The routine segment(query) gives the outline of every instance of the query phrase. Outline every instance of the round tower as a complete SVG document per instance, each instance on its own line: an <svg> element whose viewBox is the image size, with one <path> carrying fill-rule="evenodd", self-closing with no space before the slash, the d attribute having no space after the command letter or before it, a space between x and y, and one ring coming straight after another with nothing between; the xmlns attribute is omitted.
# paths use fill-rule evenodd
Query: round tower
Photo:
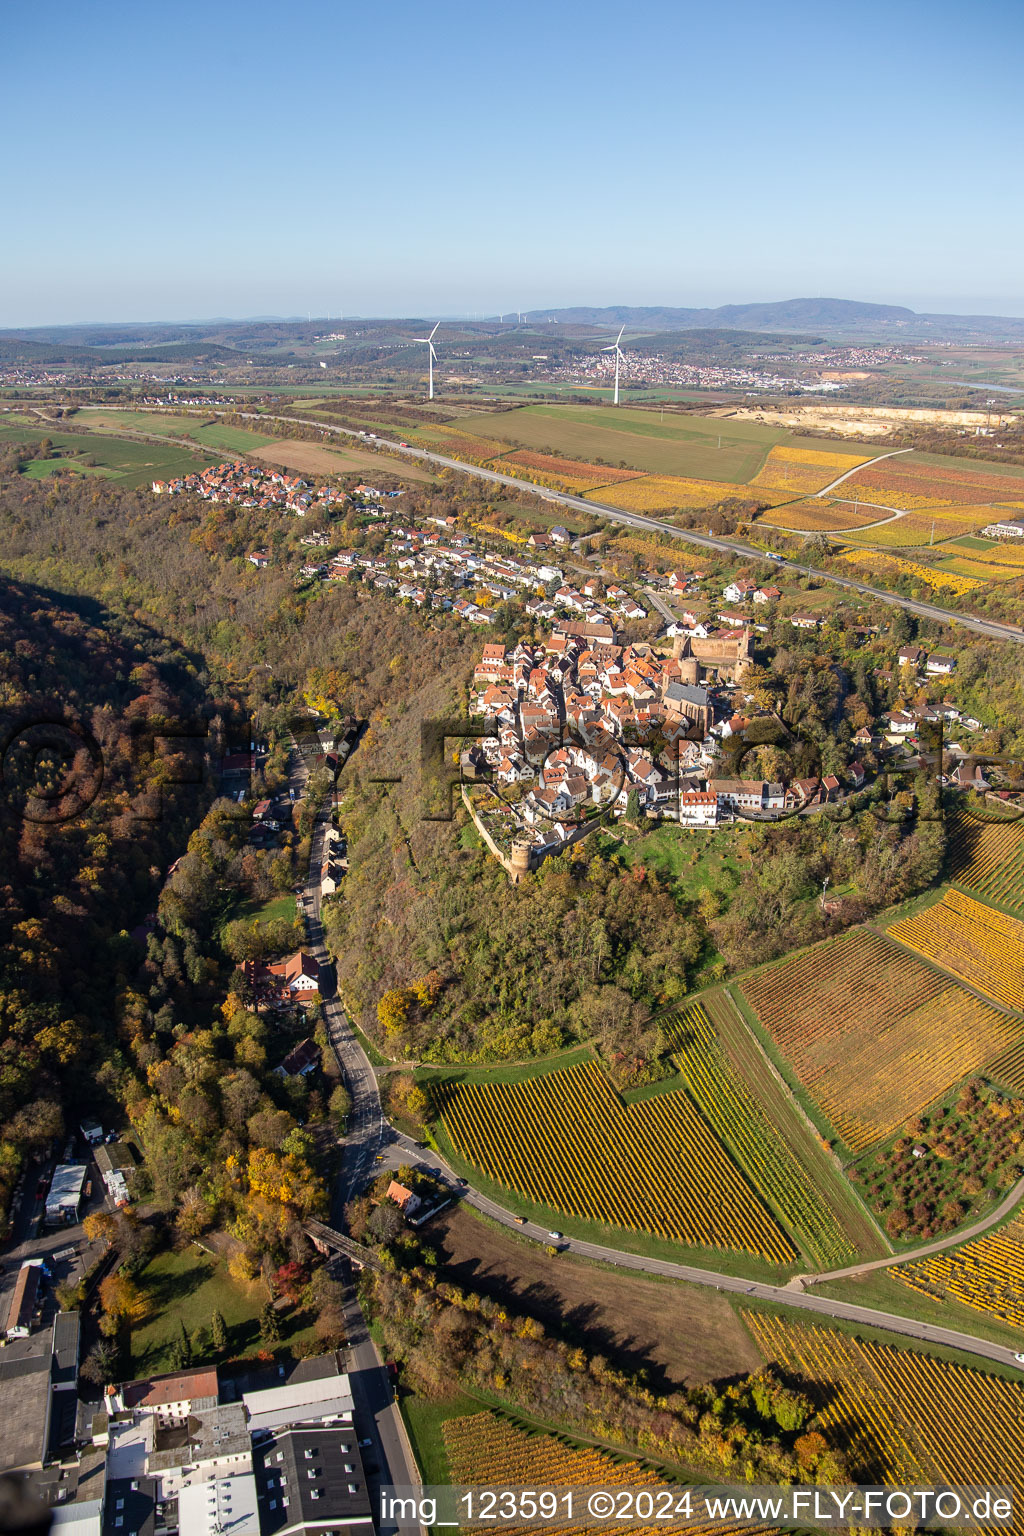
<svg viewBox="0 0 1024 1536"><path fill-rule="evenodd" d="M517 883L526 874L530 872L532 857L532 841L529 836L521 835L513 840L510 859L510 874L513 882Z"/></svg>
<svg viewBox="0 0 1024 1536"><path fill-rule="evenodd" d="M696 658L691 656L687 656L680 659L679 663L680 673L680 683L695 685L699 682L699 664Z"/></svg>

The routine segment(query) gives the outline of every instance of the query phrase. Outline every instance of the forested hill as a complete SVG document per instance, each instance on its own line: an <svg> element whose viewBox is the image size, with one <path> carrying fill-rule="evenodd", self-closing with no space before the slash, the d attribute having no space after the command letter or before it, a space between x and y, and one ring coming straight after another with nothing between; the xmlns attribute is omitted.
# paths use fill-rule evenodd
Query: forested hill
<svg viewBox="0 0 1024 1536"><path fill-rule="evenodd" d="M112 1052L109 1032L121 968L129 962L130 943L120 931L134 927L155 901L164 869L203 810L203 785L175 785L176 759L148 751L149 731L161 722L205 720L211 716L195 671L186 654L140 624L91 601L68 600L44 588L0 578L0 741L3 751L0 829L0 1204L6 1204L21 1152L61 1131L61 1106L75 1107L82 1090L96 1103L96 1066Z"/></svg>

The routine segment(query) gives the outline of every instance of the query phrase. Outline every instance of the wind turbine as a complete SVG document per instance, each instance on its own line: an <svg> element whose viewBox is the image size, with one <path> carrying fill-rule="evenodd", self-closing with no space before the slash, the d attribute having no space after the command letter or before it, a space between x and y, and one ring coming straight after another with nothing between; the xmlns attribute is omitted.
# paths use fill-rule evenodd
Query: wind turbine
<svg viewBox="0 0 1024 1536"><path fill-rule="evenodd" d="M429 380L428 399L432 400L434 396L433 373L433 363L436 359L436 354L433 344L433 338L439 326L439 320L427 338L414 338L414 342L426 344L428 348L428 360Z"/></svg>
<svg viewBox="0 0 1024 1536"><path fill-rule="evenodd" d="M615 376L613 405L618 406L619 402L619 391L620 361L623 355L619 344L623 335L625 327L620 328L619 334L614 343L601 349L602 352L615 352Z"/></svg>

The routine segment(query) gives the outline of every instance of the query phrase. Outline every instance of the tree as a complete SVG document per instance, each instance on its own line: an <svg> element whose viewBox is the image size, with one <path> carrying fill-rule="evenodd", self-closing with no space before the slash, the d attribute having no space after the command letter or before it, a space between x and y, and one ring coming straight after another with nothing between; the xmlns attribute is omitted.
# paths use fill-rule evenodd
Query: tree
<svg viewBox="0 0 1024 1536"><path fill-rule="evenodd" d="M118 1373L120 1353L114 1339L104 1338L97 1342L90 1351L81 1367L81 1375L87 1380L97 1385L102 1386L115 1379Z"/></svg>
<svg viewBox="0 0 1024 1536"><path fill-rule="evenodd" d="M342 1084L338 1084L332 1091L328 1103L329 1110L332 1116L339 1124L339 1129L345 1130L352 1107L352 1099L349 1090Z"/></svg>
<svg viewBox="0 0 1024 1536"><path fill-rule="evenodd" d="M172 1357L175 1363L175 1368L181 1370L188 1368L192 1364L193 1356L193 1347L183 1319L178 1317L179 1334L172 1346Z"/></svg>
<svg viewBox="0 0 1024 1536"><path fill-rule="evenodd" d="M280 1342L281 1336L280 1321L276 1310L272 1302L268 1301L262 1307L259 1318L259 1329L261 1342L268 1346L272 1346Z"/></svg>
<svg viewBox="0 0 1024 1536"><path fill-rule="evenodd" d="M226 1352L228 1344L228 1332L225 1320L221 1312L217 1309L213 1314L211 1320L211 1335L213 1347L219 1356Z"/></svg>

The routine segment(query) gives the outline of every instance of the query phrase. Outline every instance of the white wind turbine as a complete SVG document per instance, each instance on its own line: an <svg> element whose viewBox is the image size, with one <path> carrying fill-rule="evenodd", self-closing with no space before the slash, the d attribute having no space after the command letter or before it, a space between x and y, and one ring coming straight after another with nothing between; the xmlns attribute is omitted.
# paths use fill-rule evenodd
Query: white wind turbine
<svg viewBox="0 0 1024 1536"><path fill-rule="evenodd" d="M434 396L433 373L433 364L436 359L437 355L433 345L433 338L439 326L439 320L427 338L414 338L414 342L426 344L428 348L428 364L429 378L428 399L432 400Z"/></svg>
<svg viewBox="0 0 1024 1536"><path fill-rule="evenodd" d="M615 352L615 375L613 404L618 407L619 401L620 360L624 356L619 345L625 328L624 325L620 330L619 334L614 343L601 349L602 352Z"/></svg>

